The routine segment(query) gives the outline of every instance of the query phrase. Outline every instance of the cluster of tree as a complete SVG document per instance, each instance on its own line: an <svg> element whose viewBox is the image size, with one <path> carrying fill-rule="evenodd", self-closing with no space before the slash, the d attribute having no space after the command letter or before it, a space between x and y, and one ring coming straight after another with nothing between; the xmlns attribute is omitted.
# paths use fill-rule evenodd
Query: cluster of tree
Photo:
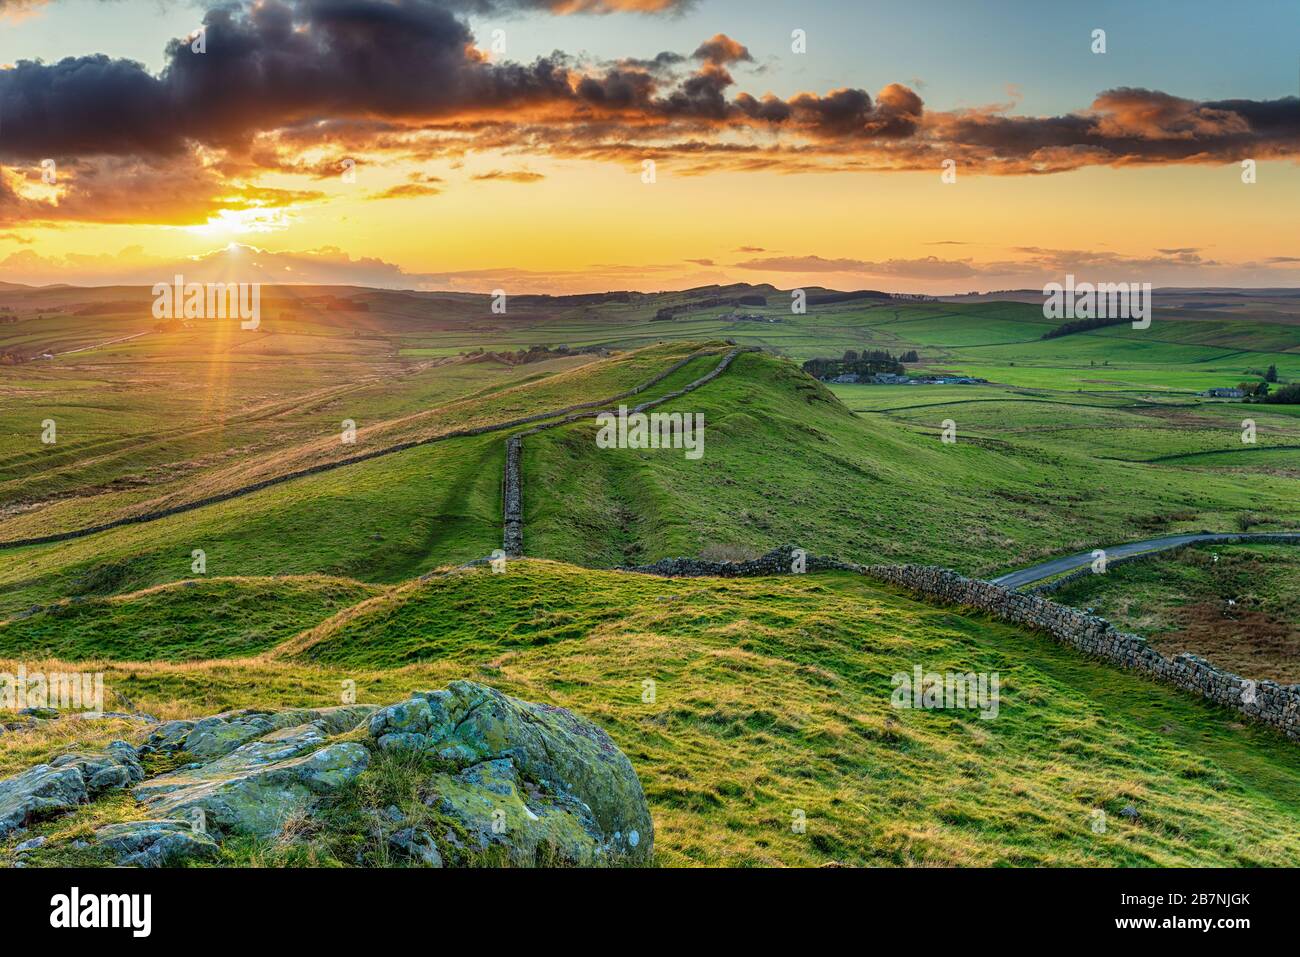
<svg viewBox="0 0 1300 957"><path fill-rule="evenodd" d="M1084 331L1131 322L1131 318L1113 317L1093 317L1095 318L1081 319L1064 323L1053 328L1044 333L1040 338L1045 340Z"/></svg>
<svg viewBox="0 0 1300 957"><path fill-rule="evenodd" d="M1283 386L1276 391L1264 397L1263 401L1267 403L1278 404L1300 404L1300 383L1292 383Z"/></svg>
<svg viewBox="0 0 1300 957"><path fill-rule="evenodd" d="M478 348L465 354L478 359L499 361L509 365L520 365L539 361L556 356L573 355L598 351L600 347L592 346L574 350L565 345L560 345L553 347L546 345L533 345L525 349L521 349L511 352L490 352Z"/></svg>
<svg viewBox="0 0 1300 957"><path fill-rule="evenodd" d="M766 296L754 294L735 297L711 297L673 306L666 306L657 311L655 319L660 321L673 319L678 314L721 306L735 306L739 305L754 306L763 306L767 305Z"/></svg>
<svg viewBox="0 0 1300 957"><path fill-rule="evenodd" d="M5 350L0 350L0 366L9 366L19 364L25 361L25 357L14 349L7 349Z"/></svg>
<svg viewBox="0 0 1300 957"><path fill-rule="evenodd" d="M1246 381L1238 384L1237 388L1241 390L1244 396L1249 397L1257 397L1262 398L1268 395L1270 387L1268 382L1263 381L1255 382Z"/></svg>
<svg viewBox="0 0 1300 957"><path fill-rule="evenodd" d="M802 369L818 379L832 378L844 374L870 375L885 373L900 375L905 372L903 361L917 361L917 353L913 350L898 357L887 351L879 350L864 350L860 353L855 350L846 350L841 359L823 358L814 358L803 362Z"/></svg>

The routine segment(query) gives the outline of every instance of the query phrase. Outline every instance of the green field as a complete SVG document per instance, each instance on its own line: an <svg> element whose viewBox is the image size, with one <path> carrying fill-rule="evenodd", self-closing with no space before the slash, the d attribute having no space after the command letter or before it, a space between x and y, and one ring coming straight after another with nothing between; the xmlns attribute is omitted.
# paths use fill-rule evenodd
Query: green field
<svg viewBox="0 0 1300 957"><path fill-rule="evenodd" d="M1300 549L1288 544L1239 543L1196 546L1113 567L1104 575L1090 575L1077 579L1053 593L1053 599L1072 606L1092 608L1125 629L1138 632L1167 654L1186 652L1202 656L1238 673L1288 684L1300 682Z"/></svg>
<svg viewBox="0 0 1300 957"><path fill-rule="evenodd" d="M105 685L154 714L207 713L238 706L319 706L335 700L341 680L355 680L362 701L386 701L466 675L522 697L572 708L605 727L638 768L656 824L657 863L668 866L805 865L1294 865L1300 860L1300 750L1268 732L1235 726L1213 708L1018 630L923 604L850 574L734 581L664 580L527 560L498 575L482 569L403 588L315 628L263 658L190 665L109 665ZM998 718L982 721L977 711L896 710L890 706L891 674L924 668L997 671L1002 685ZM227 863L302 861L340 863L322 846L308 849L242 848L228 852ZM45 825L39 833L69 837L99 821L140 815L121 803L109 803ZM0 761L30 760L35 744L10 734ZM1106 833L1091 830L1096 810L1106 813ZM806 816L806 833L790 828L796 809ZM642 701L646 679L655 681L654 702ZM1118 812L1132 804L1140 815L1131 821Z"/></svg>
<svg viewBox="0 0 1300 957"><path fill-rule="evenodd" d="M1268 730L1015 628L922 602L847 572L780 579L656 579L612 570L667 557L752 558L786 542L847 561L938 564L983 577L1058 555L1180 531L1300 530L1300 419L1295 407L1204 399L1198 391L1252 379L1273 364L1283 382L1300 379L1300 327L1275 305L1201 317L1174 308L1145 330L1116 327L1042 340L1051 325L1033 303L863 299L790 313L788 291L749 288L556 300L516 296L507 316L491 314L483 297L351 289L278 291L261 332L244 336L214 324L155 333L132 289L0 292L22 320L0 327L0 345L62 353L0 370L0 543L145 515L307 469L325 469L212 504L58 543L0 549L0 669L95 665L116 708L175 718L237 708L334 704L344 680L378 703L465 677L527 699L569 707L604 727L630 758L648 792L662 865L1298 865L1300 750ZM1056 593L1056 600L1100 609L1170 653L1187 649L1243 674L1297 681L1295 554L1282 545L1188 551L1125 565ZM524 439L524 562L428 578L502 546L504 444L515 419L608 399L685 364L625 404L658 399L700 378L733 346L751 346L717 379L657 409L704 414L705 453L597 448L592 420L561 424ZM890 675L916 666L1002 674L1000 716L891 709ZM978 375L982 385L827 385L803 373L798 361L849 349L917 350L910 372ZM62 721L0 735L0 771L10 773L71 748L140 733L136 724ZM325 839L291 848L230 846L225 864L348 864ZM120 799L39 826L62 838L142 812ZM739 291L768 296L768 306L709 306L658 319L659 310ZM1200 612L1231 597L1242 612L1226 624ZM416 445L343 466L340 461L401 443ZM58 422L58 442L40 442L48 418ZM1097 809L1111 822L1103 835L1088 826ZM807 814L807 834L790 830L794 811ZM344 419L357 423L356 443L341 440ZM509 351L550 345L526 361Z"/></svg>

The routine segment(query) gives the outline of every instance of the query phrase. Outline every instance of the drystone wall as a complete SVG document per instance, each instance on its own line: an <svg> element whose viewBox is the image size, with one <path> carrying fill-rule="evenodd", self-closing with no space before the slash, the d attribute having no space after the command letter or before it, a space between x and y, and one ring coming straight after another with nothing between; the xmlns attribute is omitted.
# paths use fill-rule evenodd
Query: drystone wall
<svg viewBox="0 0 1300 957"><path fill-rule="evenodd" d="M913 565L859 565L806 555L802 565L807 571L850 570L945 603L976 609L1006 622L1044 632L1056 640L1082 652L1192 692L1278 730L1293 740L1300 740L1300 685L1282 685L1268 680L1254 681L1218 668L1198 656L1183 653L1170 658L1150 646L1142 636L1121 632L1105 619L1028 593L1019 592L985 581L970 579L944 568ZM786 545L757 559L743 562L712 562L687 558L662 560L653 564L624 568L632 572L681 577L732 577L792 574L796 566L796 549Z"/></svg>
<svg viewBox="0 0 1300 957"><path fill-rule="evenodd" d="M613 396L528 415L501 422L454 430L423 438L396 443L347 457L296 470L206 497L94 525L46 535L0 542L0 549L26 547L77 539L127 525L146 523L233 499L297 479L348 466L429 444L512 429L555 416L570 416L564 421L572 421L583 416L570 414L583 409L594 409L635 395L653 386L697 357L709 353L700 350L673 364L653 377L628 390Z"/></svg>
<svg viewBox="0 0 1300 957"><path fill-rule="evenodd" d="M503 488L504 516L503 550L509 558L523 556L522 473L522 439L542 431L596 416L599 411L584 411L535 426L508 438ZM630 412L640 412L694 391L721 375L740 352L759 351L753 347L731 349L713 370L680 389L635 406ZM643 391L663 380L693 359L710 353L700 351L673 365L654 378L601 404L606 406ZM590 403L580 408L591 408Z"/></svg>

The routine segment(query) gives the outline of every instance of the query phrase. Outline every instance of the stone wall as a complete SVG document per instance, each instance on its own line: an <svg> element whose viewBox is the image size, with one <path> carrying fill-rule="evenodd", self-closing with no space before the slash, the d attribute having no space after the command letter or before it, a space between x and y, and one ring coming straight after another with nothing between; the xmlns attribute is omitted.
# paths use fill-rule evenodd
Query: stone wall
<svg viewBox="0 0 1300 957"><path fill-rule="evenodd" d="M511 436L507 441L507 453L503 485L504 518L503 549L508 557L519 557L523 555L522 472L522 439L539 432L593 417L614 403L646 390L669 376L697 357L714 353L701 350L672 365L658 375L626 392L599 403L589 403L571 408L592 409L540 424ZM713 370L678 390L637 405L630 412L640 412L689 393L713 380L724 372L739 353L758 350L754 348L736 348L728 352Z"/></svg>
<svg viewBox="0 0 1300 957"><path fill-rule="evenodd" d="M1170 658L1153 648L1139 635L1121 632L1104 619L1032 594L1021 593L986 582L966 578L946 569L915 565L891 566L875 565L864 567L865 574L951 604L978 609L1004 621L1042 631L1062 643L1088 654L1177 686L1278 729L1294 740L1300 740L1300 685L1281 685L1269 680L1254 682L1223 670L1194 655L1180 654Z"/></svg>
<svg viewBox="0 0 1300 957"><path fill-rule="evenodd" d="M532 414L497 423L455 430L424 438L397 443L286 473L220 493L161 509L154 510L95 525L47 535L0 542L0 549L34 546L76 539L123 526L150 522L250 494L282 483L363 462L432 443L514 429L544 419L568 415L564 421L573 421L583 416L570 414L583 409L595 409L637 394L653 386L700 355L709 354L702 349L673 364L653 377L617 395Z"/></svg>
<svg viewBox="0 0 1300 957"><path fill-rule="evenodd" d="M726 578L768 576L794 574L796 548L792 546L784 546L755 559L737 562L717 561L689 558L668 558L646 565L622 567L618 570L668 577L719 577ZM838 570L862 572L861 566L807 554L803 560L807 572Z"/></svg>
<svg viewBox="0 0 1300 957"><path fill-rule="evenodd" d="M503 504L504 520L503 549L508 557L519 557L522 553L522 479L521 472L522 440L521 436L511 436L506 442L506 460L504 473Z"/></svg>
<svg viewBox="0 0 1300 957"><path fill-rule="evenodd" d="M1188 654L1166 657L1137 635L1121 632L1104 619L1042 598L964 576L940 567L909 565L858 565L807 555L806 571L850 570L944 603L975 609L1006 622L1042 632L1079 651L1192 692L1278 730L1293 740L1300 740L1300 685L1281 685L1272 681L1251 681L1218 668L1202 658ZM623 570L678 577L732 577L792 574L794 555L792 546L785 546L757 559L743 562L712 562L695 559L669 559Z"/></svg>

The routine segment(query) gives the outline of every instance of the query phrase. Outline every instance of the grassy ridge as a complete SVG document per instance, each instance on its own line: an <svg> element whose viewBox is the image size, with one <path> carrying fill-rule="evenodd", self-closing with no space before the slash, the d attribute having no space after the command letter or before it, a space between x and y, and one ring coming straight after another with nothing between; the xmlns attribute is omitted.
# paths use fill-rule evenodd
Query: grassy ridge
<svg viewBox="0 0 1300 957"><path fill-rule="evenodd" d="M929 404L925 388L850 386L837 390L852 403L860 391L882 402L919 403L886 419L855 417L832 393L784 360L747 353L717 382L664 408L705 414L705 454L695 462L672 450L597 450L592 425L578 424L531 438L524 446L526 552L580 563L610 566L678 555L749 556L788 541L821 553L862 561L915 561L943 564L971 574L986 574L1035 559L1185 527L1230 529L1238 512L1254 510L1282 524L1300 525L1300 505L1290 479L1268 475L1217 474L1207 482L1203 472L1121 461L1129 448L1180 450L1240 440L1239 431L1218 419L1194 428L1163 424L1160 405L1140 418L1115 398L1096 408L1084 402L941 403L957 393L940 389ZM1280 428L1294 429L1294 419L1260 417L1261 443L1285 441ZM958 424L958 443L940 442L940 423L951 416ZM1110 439L1120 422L1130 426L1118 442ZM972 395L1005 395L1005 390L979 390Z"/></svg>
<svg viewBox="0 0 1300 957"><path fill-rule="evenodd" d="M426 439L452 431L495 424L580 402L603 399L645 381L693 351L689 345L652 347L600 362L589 355L519 367L508 373L494 363L457 364L350 386L313 389L213 424L187 422L183 414L152 409L146 398L138 401L126 419L113 411L129 397L113 397L109 406L94 405L75 415L63 407L44 409L59 425L59 443L43 446L32 429L12 437L8 456L0 455L0 504L44 500L39 511L15 505L0 511L0 535L11 540L103 522L200 499L298 470L403 442ZM345 445L339 436L345 418L356 424L355 443ZM237 362L224 372L233 378L248 373ZM690 381L684 369L673 381Z"/></svg>
<svg viewBox="0 0 1300 957"><path fill-rule="evenodd" d="M0 657L30 656L76 660L99 659L123 661L190 661L255 654L271 648L304 629L380 592L380 588L345 579L311 576L300 578L257 578L192 579L110 599L95 597L60 603L30 617L0 623Z"/></svg>
<svg viewBox="0 0 1300 957"><path fill-rule="evenodd" d="M655 816L658 863L669 865L817 865L831 861L875 865L1294 865L1300 863L1300 750L1265 730L1230 726L1222 713L1187 695L1089 660L1042 637L921 603L851 574L740 580L666 580L521 560L498 576L485 569L454 574L374 599L364 614L344 614L316 629L312 643L287 643L285 655L248 661L107 666L106 686L136 706L165 715L210 713L229 707L336 703L341 681L355 681L362 700L384 702L467 676L525 698L570 707L605 727L637 767ZM918 664L929 670L998 671L1002 682L998 717L982 721L976 712L892 709L890 676ZM16 752L28 760L44 745L20 732L0 738L0 767ZM86 815L48 828L89 827L94 820ZM1095 809L1108 815L1105 834L1091 829ZM806 834L791 830L796 809L807 815ZM112 805L103 815L140 814ZM1135 820L1119 815L1130 804L1140 813Z"/></svg>
<svg viewBox="0 0 1300 957"><path fill-rule="evenodd" d="M483 557L501 544L501 484L505 432L447 440L278 485L238 498L141 525L130 525L66 543L0 551L0 616L79 595L111 595L190 577L192 550L204 550L208 575L253 576L280 574L320 574L395 584L443 564ZM675 347L637 353L637 361L618 362L586 385L600 397L640 383L692 350ZM702 355L639 396L639 400L677 389L716 365L717 357ZM496 395L486 400L496 414L518 415L531 399L515 395L507 409ZM564 403L563 382L547 382L556 408Z"/></svg>
<svg viewBox="0 0 1300 957"><path fill-rule="evenodd" d="M0 552L0 614L11 615L33 604L44 604L79 595L107 596L192 577L192 550L204 550L208 576L261 576L281 574L324 574L392 584L439 565L488 555L500 543L501 479L504 457L501 437L486 435L417 448L391 456L275 486L243 497L145 524L128 526L69 542Z"/></svg>

